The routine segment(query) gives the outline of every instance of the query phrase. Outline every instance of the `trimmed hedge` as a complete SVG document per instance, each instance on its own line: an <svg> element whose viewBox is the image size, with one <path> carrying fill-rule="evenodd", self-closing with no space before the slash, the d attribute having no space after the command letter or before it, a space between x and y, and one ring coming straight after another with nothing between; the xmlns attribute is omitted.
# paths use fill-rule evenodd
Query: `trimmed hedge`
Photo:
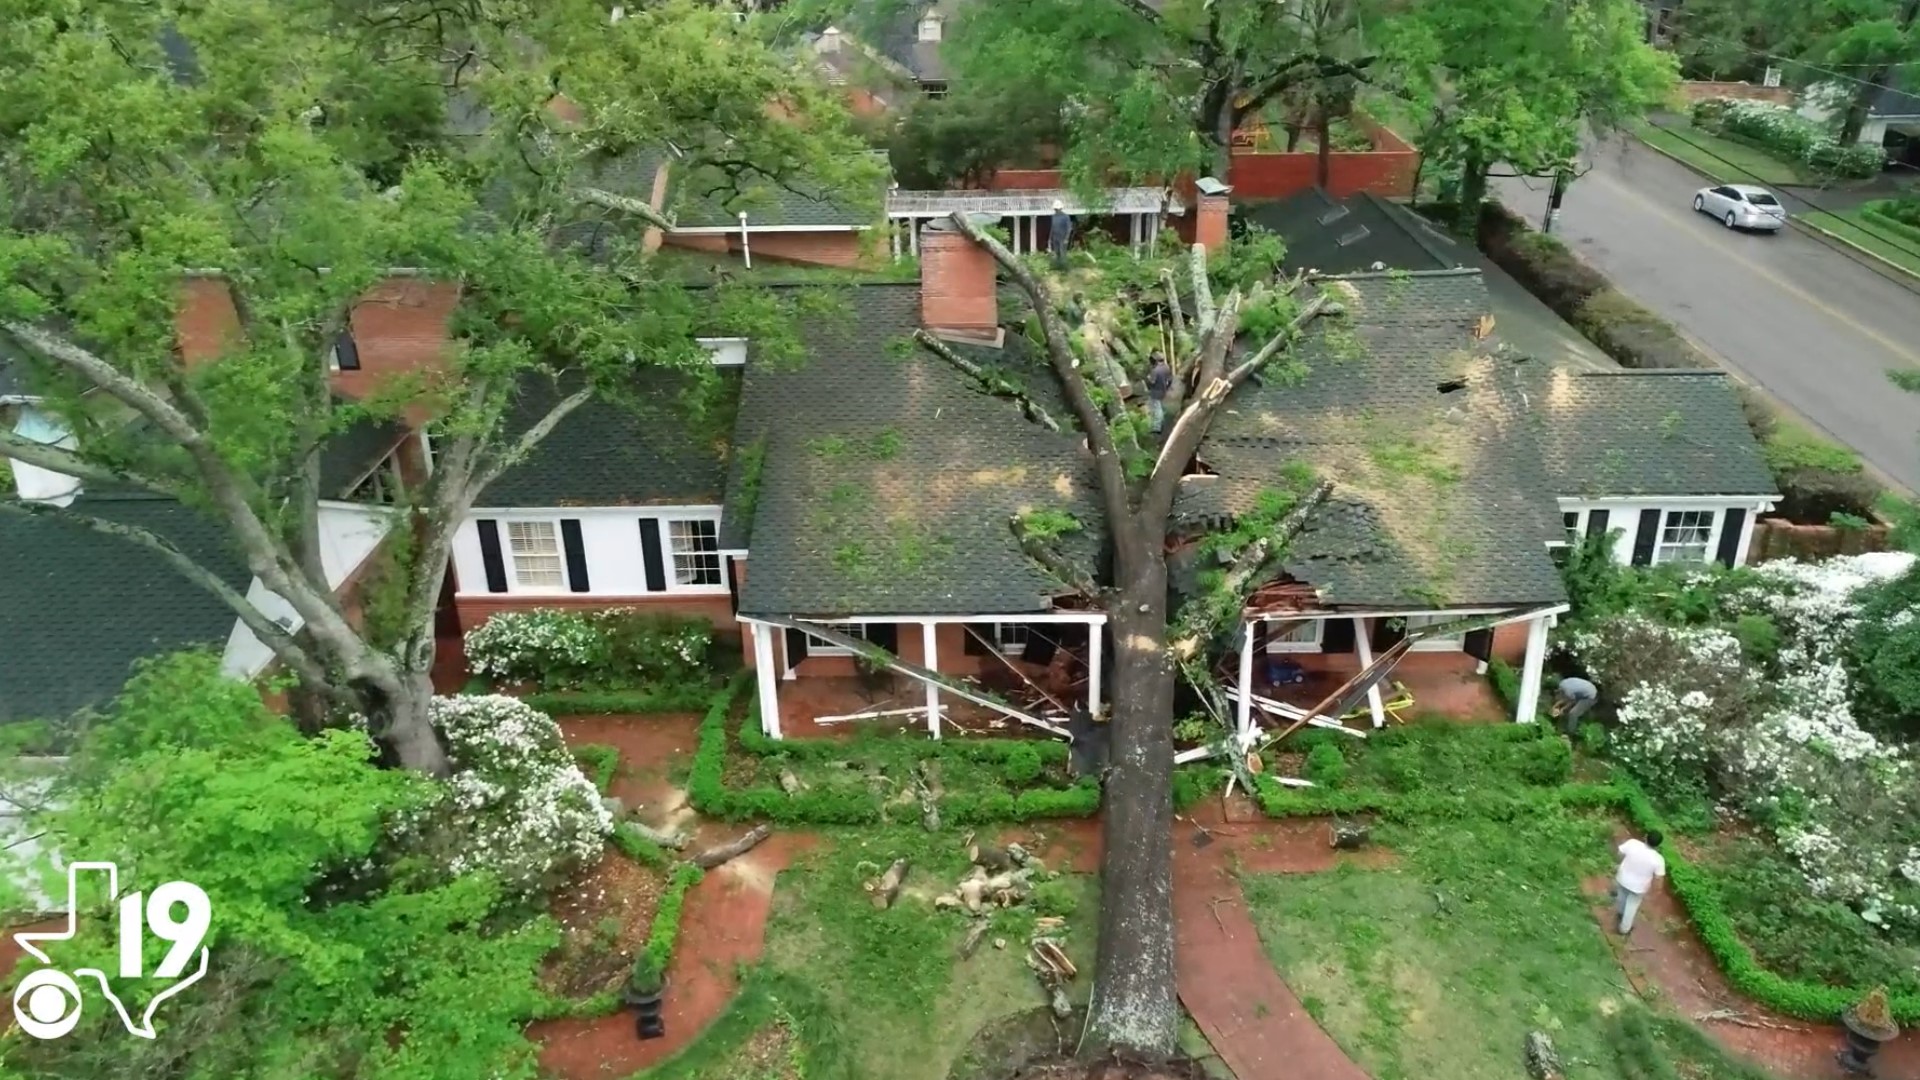
<svg viewBox="0 0 1920 1080"><path fill-rule="evenodd" d="M608 715L693 712L704 708L713 697L713 686L705 684L677 684L621 690L571 691L542 691L525 694L521 699L536 709L557 716Z"/></svg>
<svg viewBox="0 0 1920 1080"><path fill-rule="evenodd" d="M602 744L583 744L572 748L573 757L592 782L599 793L603 796L607 795L618 766L619 752L615 747Z"/></svg>
<svg viewBox="0 0 1920 1080"><path fill-rule="evenodd" d="M671 860L665 849L646 837L631 822L623 822L616 825L611 836L612 844L635 862L665 870Z"/></svg>
<svg viewBox="0 0 1920 1080"><path fill-rule="evenodd" d="M643 957L655 970L664 974L667 970L676 945L687 891L703 879L705 871L688 861L676 867L670 877L655 914Z"/></svg>

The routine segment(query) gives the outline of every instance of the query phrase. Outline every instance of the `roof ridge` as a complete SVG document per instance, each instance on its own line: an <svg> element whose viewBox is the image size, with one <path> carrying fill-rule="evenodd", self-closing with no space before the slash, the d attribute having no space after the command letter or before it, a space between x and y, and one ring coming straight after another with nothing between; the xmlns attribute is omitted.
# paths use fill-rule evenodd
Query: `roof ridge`
<svg viewBox="0 0 1920 1080"><path fill-rule="evenodd" d="M1451 263L1453 268L1459 268L1461 263L1439 247L1417 221L1407 220L1416 213L1410 208L1384 198L1370 191L1361 191L1360 195L1373 204L1380 214L1430 256L1443 263Z"/></svg>
<svg viewBox="0 0 1920 1080"><path fill-rule="evenodd" d="M1633 376L1667 377L1676 376L1691 376L1724 379L1730 378L1730 374L1723 370L1691 368L1668 368L1634 369L1623 368L1611 370L1586 370L1575 373L1582 377L1610 377Z"/></svg>
<svg viewBox="0 0 1920 1080"><path fill-rule="evenodd" d="M1371 280L1382 279L1403 280L1410 277L1415 278L1482 277L1482 269L1476 266L1460 266L1441 269L1423 270L1406 270L1392 269L1381 271L1363 271L1338 274L1319 275L1312 279L1316 281L1337 280Z"/></svg>

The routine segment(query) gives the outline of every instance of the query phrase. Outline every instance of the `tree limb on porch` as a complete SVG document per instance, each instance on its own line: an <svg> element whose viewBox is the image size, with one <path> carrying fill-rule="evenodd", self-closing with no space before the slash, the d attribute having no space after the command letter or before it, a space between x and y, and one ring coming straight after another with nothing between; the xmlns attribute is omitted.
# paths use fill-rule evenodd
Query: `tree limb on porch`
<svg viewBox="0 0 1920 1080"><path fill-rule="evenodd" d="M1352 677L1292 724L1270 739L1264 740L1267 745L1278 742L1320 717L1342 715L1366 695L1368 691L1386 678L1402 658L1409 653L1415 641L1427 635L1417 634L1405 637Z"/></svg>
<svg viewBox="0 0 1920 1080"><path fill-rule="evenodd" d="M1072 738L1066 729L993 700L982 693L933 670L909 662L865 640L848 635L824 625L790 617L753 616L759 621L799 631L838 647L847 649L858 656L926 684L931 685L1016 720L1037 727L1064 738Z"/></svg>
<svg viewBox="0 0 1920 1080"><path fill-rule="evenodd" d="M1016 401L1028 419L1056 433L1062 430L1057 421L1027 393L1010 380L998 376L961 356L946 343L922 328L914 332L914 339L931 352L972 379L987 393Z"/></svg>
<svg viewBox="0 0 1920 1080"><path fill-rule="evenodd" d="M962 623L963 630L986 649L989 654L997 659L1031 689L1038 693L1063 713L1070 714L1073 711L1023 672L1003 655L996 643L989 641L970 625Z"/></svg>

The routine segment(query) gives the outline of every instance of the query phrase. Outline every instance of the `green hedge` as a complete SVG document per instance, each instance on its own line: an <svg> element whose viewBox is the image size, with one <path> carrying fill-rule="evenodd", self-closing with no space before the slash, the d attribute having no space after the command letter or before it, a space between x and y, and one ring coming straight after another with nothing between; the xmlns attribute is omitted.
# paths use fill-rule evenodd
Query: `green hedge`
<svg viewBox="0 0 1920 1080"><path fill-rule="evenodd" d="M607 795L618 766L619 752L615 747L601 744L583 744L572 748L573 757L592 781L601 795Z"/></svg>
<svg viewBox="0 0 1920 1080"><path fill-rule="evenodd" d="M646 837L631 822L623 822L615 826L611 838L615 847L637 862L664 870L671 860L665 849Z"/></svg>
<svg viewBox="0 0 1920 1080"><path fill-rule="evenodd" d="M677 684L621 690L575 691L543 691L526 694L522 699L532 707L556 716L581 715L609 715L663 713L683 713L701 710L713 698L713 686L706 684Z"/></svg>
<svg viewBox="0 0 1920 1080"><path fill-rule="evenodd" d="M1863 204L1860 209L1861 216L1867 219L1875 226L1910 244L1920 244L1920 225L1901 218L1893 208L1901 204L1896 199L1879 199Z"/></svg>
<svg viewBox="0 0 1920 1080"><path fill-rule="evenodd" d="M704 878L704 870L688 861L674 868L653 919L648 942L644 951L644 959L661 973L666 972L676 945L687 891Z"/></svg>

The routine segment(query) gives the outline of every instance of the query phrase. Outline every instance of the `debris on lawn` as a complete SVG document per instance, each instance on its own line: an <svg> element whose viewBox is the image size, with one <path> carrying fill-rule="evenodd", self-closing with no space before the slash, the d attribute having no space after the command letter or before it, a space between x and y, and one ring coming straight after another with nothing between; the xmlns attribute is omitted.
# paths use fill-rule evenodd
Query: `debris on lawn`
<svg viewBox="0 0 1920 1080"><path fill-rule="evenodd" d="M881 909L889 908L899 896L909 869L909 860L903 857L894 860L890 866L881 874L865 883L864 888L871 895L874 907Z"/></svg>
<svg viewBox="0 0 1920 1080"><path fill-rule="evenodd" d="M1330 827L1331 845L1334 849L1348 851L1358 850L1369 842L1370 834L1370 826L1357 822L1334 821Z"/></svg>
<svg viewBox="0 0 1920 1080"><path fill-rule="evenodd" d="M939 774L938 762L932 759L926 759L919 762L915 778L922 815L922 826L929 832L938 832L940 828L940 819L938 803L944 793Z"/></svg>
<svg viewBox="0 0 1920 1080"><path fill-rule="evenodd" d="M1066 984L1077 976L1077 968L1067 956L1060 939L1044 936L1039 930L1030 941L1027 963L1035 972L1049 1000L1049 1006L1057 1018L1064 1020L1072 1015L1072 1007L1065 990Z"/></svg>
<svg viewBox="0 0 1920 1080"><path fill-rule="evenodd" d="M1532 1031L1526 1035L1524 1051L1526 1068L1533 1080L1562 1080L1563 1075L1559 1058L1550 1038L1544 1032Z"/></svg>
<svg viewBox="0 0 1920 1080"><path fill-rule="evenodd" d="M732 841L709 848L695 855L691 861L703 870L711 870L747 852L770 837L773 831L771 825L763 823Z"/></svg>
<svg viewBox="0 0 1920 1080"><path fill-rule="evenodd" d="M788 796L793 796L807 789L807 785L803 782L789 769L783 768L779 774L779 784Z"/></svg>
<svg viewBox="0 0 1920 1080"><path fill-rule="evenodd" d="M973 923L959 946L958 953L961 959L970 959L977 950L980 943L990 926L990 922L986 920L981 920Z"/></svg>
<svg viewBox="0 0 1920 1080"><path fill-rule="evenodd" d="M1017 843L1001 848L969 840L966 850L972 865L968 873L951 892L934 897L933 904L936 910L963 910L974 916L985 915L995 908L1009 907L1026 901L1032 894L1034 879L1049 877L1045 865Z"/></svg>

